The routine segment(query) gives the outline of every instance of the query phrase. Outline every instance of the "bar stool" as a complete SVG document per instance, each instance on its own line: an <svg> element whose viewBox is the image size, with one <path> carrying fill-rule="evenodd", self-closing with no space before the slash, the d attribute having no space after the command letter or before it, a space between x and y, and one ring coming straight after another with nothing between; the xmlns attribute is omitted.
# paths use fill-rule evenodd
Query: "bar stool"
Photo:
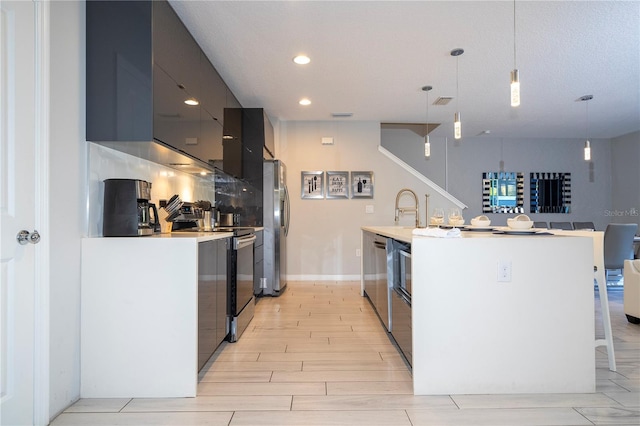
<svg viewBox="0 0 640 426"><path fill-rule="evenodd" d="M610 371L616 371L616 364L610 316L607 290L606 285L605 271L598 271L598 267L594 266L594 270L601 307L601 312L605 339L595 339L595 347L604 346L607 348L607 352L609 367Z"/></svg>

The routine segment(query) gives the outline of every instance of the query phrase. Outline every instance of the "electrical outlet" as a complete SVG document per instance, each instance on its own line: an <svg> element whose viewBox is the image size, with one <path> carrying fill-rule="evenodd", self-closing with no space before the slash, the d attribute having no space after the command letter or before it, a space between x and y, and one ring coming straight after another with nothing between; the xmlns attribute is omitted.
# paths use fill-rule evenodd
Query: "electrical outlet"
<svg viewBox="0 0 640 426"><path fill-rule="evenodd" d="M361 249L356 249L356 257L360 257L361 255Z"/></svg>
<svg viewBox="0 0 640 426"><path fill-rule="evenodd" d="M369 214L373 214L374 212L374 205L366 205L365 208L365 213Z"/></svg>
<svg viewBox="0 0 640 426"><path fill-rule="evenodd" d="M512 268L511 261L498 261L497 280L499 282L511 282Z"/></svg>

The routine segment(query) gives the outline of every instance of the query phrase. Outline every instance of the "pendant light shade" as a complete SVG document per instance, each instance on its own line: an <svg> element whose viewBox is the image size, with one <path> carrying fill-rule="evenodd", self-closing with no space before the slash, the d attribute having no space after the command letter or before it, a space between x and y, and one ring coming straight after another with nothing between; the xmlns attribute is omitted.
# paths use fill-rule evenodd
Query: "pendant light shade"
<svg viewBox="0 0 640 426"><path fill-rule="evenodd" d="M584 150L584 160L586 161L590 161L591 159L591 152L590 141L588 140L586 140Z"/></svg>
<svg viewBox="0 0 640 426"><path fill-rule="evenodd" d="M461 139L462 135L461 128L461 124L459 108L459 76L458 57L464 53L464 49L458 48L450 52L451 56L456 57L456 109L458 110L454 115L454 139Z"/></svg>
<svg viewBox="0 0 640 426"><path fill-rule="evenodd" d="M461 119L460 114L461 113L457 112L454 115L454 138L457 139L461 139L462 135L461 128Z"/></svg>
<svg viewBox="0 0 640 426"><path fill-rule="evenodd" d="M586 139L584 147L584 161L591 161L592 157L590 141L588 140L589 134L588 127L589 123L588 112L588 101L592 100L594 95L585 95L578 100L585 102L586 113L585 126L585 139Z"/></svg>
<svg viewBox="0 0 640 426"><path fill-rule="evenodd" d="M510 87L511 91L511 106L516 107L520 105L520 93L519 70L515 69L511 71L511 83Z"/></svg>
<svg viewBox="0 0 640 426"><path fill-rule="evenodd" d="M428 136L429 130L429 101L428 94L431 89L432 91L432 86L425 86L421 89L426 92L426 122L425 126L424 147L424 154L425 158L430 158L431 153L430 152L431 146L430 148L429 134Z"/></svg>
<svg viewBox="0 0 640 426"><path fill-rule="evenodd" d="M514 0L513 5L513 30L514 52L514 68L511 72L511 82L510 86L511 102L511 107L516 107L520 105L520 91L519 72L517 68L516 55L516 11L515 0Z"/></svg>

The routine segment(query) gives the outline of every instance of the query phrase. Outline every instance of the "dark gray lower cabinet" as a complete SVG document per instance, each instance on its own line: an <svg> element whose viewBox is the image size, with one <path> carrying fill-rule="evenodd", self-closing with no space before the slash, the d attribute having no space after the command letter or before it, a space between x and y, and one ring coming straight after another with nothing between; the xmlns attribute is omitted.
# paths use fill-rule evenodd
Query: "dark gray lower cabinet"
<svg viewBox="0 0 640 426"><path fill-rule="evenodd" d="M227 317L226 313L227 285L227 267L226 258L228 239L202 242L198 244L198 372L204 366L220 343L224 340L227 334Z"/></svg>

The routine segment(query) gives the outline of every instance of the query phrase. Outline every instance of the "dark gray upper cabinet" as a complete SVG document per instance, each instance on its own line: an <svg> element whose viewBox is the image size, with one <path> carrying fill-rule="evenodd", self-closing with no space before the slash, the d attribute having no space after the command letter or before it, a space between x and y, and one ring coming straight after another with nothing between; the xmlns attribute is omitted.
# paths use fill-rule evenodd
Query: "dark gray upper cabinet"
<svg viewBox="0 0 640 426"><path fill-rule="evenodd" d="M241 106L168 3L164 1L89 1L86 8L87 46L87 140L95 142L157 162L173 166L189 164L212 168L222 163L222 131L224 108ZM188 105L184 102L190 98L197 100L199 105Z"/></svg>
<svg viewBox="0 0 640 426"><path fill-rule="evenodd" d="M87 137L88 141L148 141L152 139L153 114L152 103L152 13L150 4L143 2L119 2L87 1L86 13L87 97L86 101Z"/></svg>
<svg viewBox="0 0 640 426"><path fill-rule="evenodd" d="M262 108L226 108L224 112L223 163L223 170L229 175L246 180L256 188L263 188L263 160L273 158L272 152L268 149L273 150L273 128L267 116Z"/></svg>
<svg viewBox="0 0 640 426"><path fill-rule="evenodd" d="M202 52L201 59L201 67L200 65L202 83L201 98L201 107L208 111L209 115L222 124L223 120L224 109L227 105L227 93L228 89L223 80L205 55Z"/></svg>
<svg viewBox="0 0 640 426"><path fill-rule="evenodd" d="M201 51L198 45L167 2L153 2L153 58L154 64L160 67L174 79L176 83L182 86L186 97L199 97L201 86L200 70L201 58Z"/></svg>

